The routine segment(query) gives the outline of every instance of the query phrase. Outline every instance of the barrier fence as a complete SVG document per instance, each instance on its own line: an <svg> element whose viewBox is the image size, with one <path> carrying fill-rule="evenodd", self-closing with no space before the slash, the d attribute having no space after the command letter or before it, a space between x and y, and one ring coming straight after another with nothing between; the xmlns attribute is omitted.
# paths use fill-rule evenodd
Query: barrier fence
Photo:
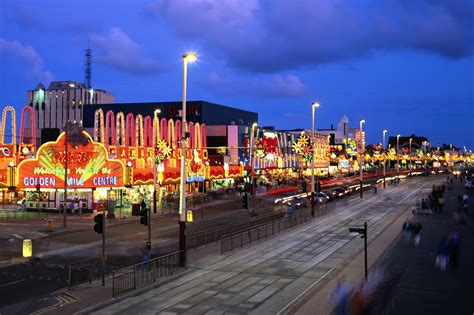
<svg viewBox="0 0 474 315"><path fill-rule="evenodd" d="M94 259L86 259L81 261L76 262L69 265L68 279L69 289L74 286L87 282L91 283L93 278L94 264Z"/></svg>
<svg viewBox="0 0 474 315"><path fill-rule="evenodd" d="M171 275L186 268L179 265L179 258L181 251L177 251L166 255L151 259L148 261L133 265L133 266L116 270L112 272L112 296L116 297L122 294L135 290L140 287L147 285L163 277Z"/></svg>
<svg viewBox="0 0 474 315"><path fill-rule="evenodd" d="M243 246L275 234L308 221L311 217L311 208L305 208L293 214L282 218L277 219L234 232L228 234L222 235L220 239L221 243L221 254L239 247L243 247ZM315 217L319 217L327 214L339 208L347 205L349 201L347 198L335 201L324 203L317 203L315 206Z"/></svg>
<svg viewBox="0 0 474 315"><path fill-rule="evenodd" d="M281 211L278 212L265 215L258 216L254 218L250 218L248 222L233 224L217 227L194 233L190 234L186 237L187 249L196 249L202 246L205 246L211 243L218 242L221 238L224 235L237 232L248 228L254 226L270 221L281 218L286 214Z"/></svg>
<svg viewBox="0 0 474 315"><path fill-rule="evenodd" d="M226 252L238 247L243 247L243 246L275 234L308 221L311 217L311 209L306 209L301 212L276 220L253 227L234 233L222 236L221 241L221 255Z"/></svg>

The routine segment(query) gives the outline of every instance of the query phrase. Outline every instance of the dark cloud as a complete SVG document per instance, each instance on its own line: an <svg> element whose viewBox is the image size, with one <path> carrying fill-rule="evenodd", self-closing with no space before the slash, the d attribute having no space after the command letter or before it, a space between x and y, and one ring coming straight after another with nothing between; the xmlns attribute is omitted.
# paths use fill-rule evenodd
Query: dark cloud
<svg viewBox="0 0 474 315"><path fill-rule="evenodd" d="M162 71L162 66L156 61L146 56L143 47L134 41L125 33L119 28L114 27L110 29L107 34L95 34L90 37L91 43L98 48L98 55L94 58L98 62L110 66L116 69L136 75L146 75L156 73Z"/></svg>
<svg viewBox="0 0 474 315"><path fill-rule="evenodd" d="M474 2L470 0L423 0L407 1L384 0L366 3L335 0L261 0L183 1L155 0L143 9L147 16L153 16L166 19L175 34L183 38L201 40L213 51L227 55L229 64L248 71L261 72L270 72L342 61L368 56L375 51L409 49L419 50L440 55L445 58L456 59L472 55L474 48Z"/></svg>
<svg viewBox="0 0 474 315"><path fill-rule="evenodd" d="M295 98L303 96L307 93L307 89L298 76L290 74L288 75L284 75L278 74L269 76L269 75L260 76L257 78L251 78L247 80L239 80L232 78L224 77L213 71L207 78L201 79L196 79L195 82L205 89L221 95L253 95L262 98L270 99L277 98Z"/></svg>

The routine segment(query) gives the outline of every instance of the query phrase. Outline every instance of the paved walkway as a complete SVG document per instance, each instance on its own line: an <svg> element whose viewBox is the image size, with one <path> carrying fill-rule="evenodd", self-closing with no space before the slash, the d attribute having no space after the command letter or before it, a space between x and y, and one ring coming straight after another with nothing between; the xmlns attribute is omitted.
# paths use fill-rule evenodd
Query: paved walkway
<svg viewBox="0 0 474 315"><path fill-rule="evenodd" d="M272 314L289 311L313 291L323 287L328 281L346 267L348 261L360 252L363 242L360 238L349 234L348 226L361 226L366 220L370 231L369 242L382 233L433 184L425 178L410 179L407 184L384 190L380 190L377 196L367 194L364 199L353 198L348 206L329 215L318 219L260 244L223 256L216 256L212 262L208 259L194 262L186 274L173 281L144 293L125 299L98 311L97 314L128 314L132 313L149 314L171 314L175 313L192 314L218 314L229 313ZM358 267L363 271L363 263Z"/></svg>

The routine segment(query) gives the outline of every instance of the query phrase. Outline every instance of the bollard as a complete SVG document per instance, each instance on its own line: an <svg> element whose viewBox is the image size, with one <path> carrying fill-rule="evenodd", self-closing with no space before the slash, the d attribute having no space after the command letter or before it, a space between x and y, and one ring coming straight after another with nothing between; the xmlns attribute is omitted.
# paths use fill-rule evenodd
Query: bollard
<svg viewBox="0 0 474 315"><path fill-rule="evenodd" d="M23 257L31 257L32 255L32 241L29 239L24 239L23 242Z"/></svg>
<svg viewBox="0 0 474 315"><path fill-rule="evenodd" d="M52 219L48 219L47 222L47 232L53 232L54 228L53 225L53 221Z"/></svg>

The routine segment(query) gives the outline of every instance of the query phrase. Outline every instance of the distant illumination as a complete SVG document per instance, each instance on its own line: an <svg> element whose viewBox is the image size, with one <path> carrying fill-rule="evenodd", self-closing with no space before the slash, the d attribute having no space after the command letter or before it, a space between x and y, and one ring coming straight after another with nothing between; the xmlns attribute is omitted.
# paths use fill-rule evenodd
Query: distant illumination
<svg viewBox="0 0 474 315"><path fill-rule="evenodd" d="M89 103L92 103L93 99L94 91L92 88L89 90Z"/></svg>
<svg viewBox="0 0 474 315"><path fill-rule="evenodd" d="M197 59L197 54L194 52L189 52L191 53L187 53L183 55L183 57L187 62L191 63L196 61Z"/></svg>

